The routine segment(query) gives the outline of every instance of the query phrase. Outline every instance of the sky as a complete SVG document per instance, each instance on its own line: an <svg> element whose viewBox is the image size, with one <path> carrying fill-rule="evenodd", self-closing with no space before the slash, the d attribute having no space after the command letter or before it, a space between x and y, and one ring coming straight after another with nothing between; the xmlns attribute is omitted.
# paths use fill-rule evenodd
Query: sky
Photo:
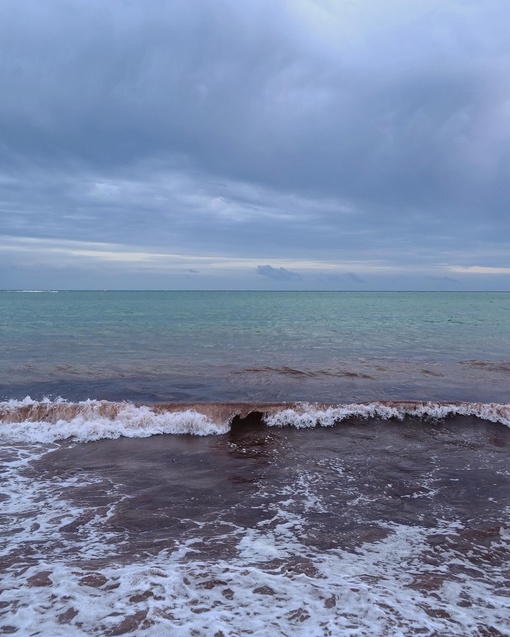
<svg viewBox="0 0 510 637"><path fill-rule="evenodd" d="M0 289L510 290L510 4L503 0L98 0L0 0Z"/></svg>

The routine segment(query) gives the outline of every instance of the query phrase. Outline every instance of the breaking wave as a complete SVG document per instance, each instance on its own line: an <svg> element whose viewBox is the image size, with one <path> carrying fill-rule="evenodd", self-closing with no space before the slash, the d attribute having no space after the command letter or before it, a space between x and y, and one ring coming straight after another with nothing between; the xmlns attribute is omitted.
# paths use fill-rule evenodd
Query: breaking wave
<svg viewBox="0 0 510 637"><path fill-rule="evenodd" d="M81 442L121 438L143 438L161 434L221 435L229 432L232 426L237 426L247 419L257 420L270 427L290 427L301 428L329 427L350 419L397 419L412 418L437 420L455 416L471 416L510 427L510 404L469 402L393 401L341 404L295 403L266 404L252 403L139 404L93 400L71 402L61 399L36 401L27 396L25 399L0 402L0 440L7 442L47 443L62 440Z"/></svg>

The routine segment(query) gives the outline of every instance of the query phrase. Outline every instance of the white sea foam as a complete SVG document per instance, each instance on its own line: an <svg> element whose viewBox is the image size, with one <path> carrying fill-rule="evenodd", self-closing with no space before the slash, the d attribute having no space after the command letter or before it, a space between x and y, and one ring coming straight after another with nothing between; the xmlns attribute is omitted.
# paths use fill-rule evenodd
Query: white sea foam
<svg viewBox="0 0 510 637"><path fill-rule="evenodd" d="M10 621L27 635L31 626L37 625L40 634L60 636L91 634L144 634L155 637L171 634L184 637L191 635L292 635L318 637L341 634L349 637L390 634L403 637L411 634L480 635L479 628L492 626L504 636L509 608L499 597L500 608L493 608L490 586L475 580L444 584L434 597L407 588L413 577L398 569L397 559L408 559L409 548L420 544L420 534L406 528L387 546L377 546L377 552L364 552L355 556L343 553L318 561L320 571L317 577L273 571L238 560L230 562L182 562L173 555L169 558L104 569L101 574L107 582L100 589L83 583L88 573L60 564L39 565L49 570L52 587L28 587L24 589L24 601ZM71 625L64 626L58 621L71 611ZM476 609L458 605L473 600ZM28 577L36 575L33 568L26 573ZM373 578L371 582L364 581L364 576ZM383 571L381 559L388 567Z"/></svg>
<svg viewBox="0 0 510 637"><path fill-rule="evenodd" d="M304 403L294 407L281 409L265 416L265 423L270 426L293 426L297 428L310 428L318 426L328 427L352 418L368 419L373 418L402 420L407 417L413 417L423 419L441 419L452 416L474 416L481 419L510 426L510 404L484 403L451 403L429 402L374 402L368 403L320 406L312 404Z"/></svg>
<svg viewBox="0 0 510 637"><path fill-rule="evenodd" d="M0 439L10 442L50 443L55 441L69 439L79 442L83 442L123 437L132 438L142 438L160 434L190 434L203 436L226 433L228 429L228 423L215 423L204 414L191 409L185 409L177 411L156 411L145 405L138 406L130 403L113 403L106 401L89 400L77 403L69 403L62 399L38 401L33 401L29 396L21 401L12 400L0 403Z"/></svg>
<svg viewBox="0 0 510 637"><path fill-rule="evenodd" d="M70 550L63 542L61 532L68 525L80 520L81 533L74 533L72 541L72 551L78 553L83 559L88 558L92 559L108 555L106 540L111 539L113 535L104 531L98 532L94 508L88 509L77 504L72 505L64 495L74 489L87 486L107 488L114 503L119 503L123 497L113 483L104 484L105 480L90 474L85 476L81 473L62 476L57 481L38 475L37 480L27 471L31 464L48 452L48 446L32 445L28 447L4 446L1 451L0 458L2 469L2 493L3 499L0 503L0 512L2 519L3 537L0 543L0 557L6 558L20 547L29 546L32 559L44 560L45 556L53 552L62 555ZM110 514L105 513L106 520Z"/></svg>
<svg viewBox="0 0 510 637"><path fill-rule="evenodd" d="M510 426L510 404L481 403L399 402L382 402L323 405L307 403L297 403L290 405L203 404L185 405L137 405L127 402L118 403L106 401L90 400L74 403L61 399L36 401L28 397L24 399L0 402L0 439L7 442L49 443L64 439L82 442L121 437L142 438L160 434L188 434L204 436L228 433L235 415L245 417L254 411L260 413L264 422L271 427L291 426L297 428L329 427L352 418L369 419L373 418L402 420L407 417L426 419L441 419L453 416L474 416L484 420Z"/></svg>
<svg viewBox="0 0 510 637"><path fill-rule="evenodd" d="M271 507L273 518L259 523L255 528L236 528L230 535L237 547L233 559L196 559L193 540L184 539L173 553L168 551L124 564L112 559L107 566L100 558L94 569L91 559L105 557L109 551L102 526L91 520L80 537L72 533L72 558L64 558L57 542L51 543L54 536L64 542L60 529L68 520L85 514L77 507L66 511L57 491L73 484L50 486L42 476L40 483L18 485L23 493L14 504L25 506L18 516L27 529L17 528L11 538L33 546L29 561L21 568L15 564L2 572L2 631L26 635L37 634L57 636L128 634L161 637L166 635L187 636L295 635L303 637L395 635L401 637L413 634L479 636L491 627L501 635L509 634L510 599L505 593L506 578L504 569L492 569L490 578L473 574L471 560L453 547L444 544L438 566L431 558L427 537L432 533L454 534L462 530L460 524L438 522L434 529L394 524L385 525L389 535L380 541L364 543L353 552L339 548L314 552L300 540L304 517L296 513L294 505L304 499L314 507L321 497L314 494L317 487L312 474L302 474L294 484L283 487L292 497ZM492 550L509 543L508 531L502 528ZM466 570L448 578L448 566L454 564ZM24 451L18 459L13 458L9 467L28 461ZM34 532L34 521L42 525ZM33 517L27 515L31 506Z"/></svg>
<svg viewBox="0 0 510 637"><path fill-rule="evenodd" d="M473 565L472 557L454 542L443 542L437 551L428 539L434 534L457 537L464 531L461 523L438 521L434 527L380 522L385 535L378 541L361 541L353 548L315 548L303 538L308 516L327 514L337 503L334 493L324 489L314 470L298 471L281 484L277 480L260 486L252 497L259 499L265 487L268 516L252 527L233 526L215 540L233 546L231 559L206 559L196 552L196 542L207 544L212 535L203 519L199 536L183 536L175 550L169 549L126 560L115 558L119 546L130 541L106 523L113 510L84 505L80 499L66 498L65 493L85 484L104 489L99 473L61 473L58 480L45 472L30 473L30 464L49 450L47 445L2 448L2 518L7 524L0 544L2 561L0 630L4 633L51 635L57 637L122 634L152 637L185 636L295 635L301 637L394 635L400 637L414 634L479 637L491 627L501 635L510 635L507 566L487 563L487 573ZM508 525L499 527L487 552L504 551L510 540ZM129 494L115 491L115 484L109 484L111 509L129 503ZM335 475L343 476L343 458L323 458ZM27 399L23 403L25 410L42 405ZM93 414L102 413L100 405L89 406Z"/></svg>

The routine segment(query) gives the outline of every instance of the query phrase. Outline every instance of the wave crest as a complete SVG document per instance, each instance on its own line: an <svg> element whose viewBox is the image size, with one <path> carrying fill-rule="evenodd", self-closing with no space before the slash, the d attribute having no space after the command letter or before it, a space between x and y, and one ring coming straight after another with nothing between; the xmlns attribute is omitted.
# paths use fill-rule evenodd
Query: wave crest
<svg viewBox="0 0 510 637"><path fill-rule="evenodd" d="M402 420L408 417L423 419L440 419L456 416L471 416L510 427L510 404L455 402L384 401L365 403L337 404L284 403L278 404L222 403L170 404L139 404L92 400L69 402L63 399L35 401L28 397L24 399L0 402L0 439L6 442L28 442L47 443L65 439L82 442L121 437L142 438L160 434L187 434L203 436L224 434L230 431L232 424L253 416L270 427L291 426L297 428L329 427L350 419L393 419Z"/></svg>

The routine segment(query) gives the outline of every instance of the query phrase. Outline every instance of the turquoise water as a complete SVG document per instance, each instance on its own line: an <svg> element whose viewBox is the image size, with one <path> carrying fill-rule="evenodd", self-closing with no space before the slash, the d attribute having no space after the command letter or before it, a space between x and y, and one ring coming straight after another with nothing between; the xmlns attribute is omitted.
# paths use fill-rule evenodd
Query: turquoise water
<svg viewBox="0 0 510 637"><path fill-rule="evenodd" d="M54 293L0 292L0 335L1 339L0 392L2 398L49 394L75 398L119 398L139 400L338 400L340 391L342 398L361 400L378 398L453 399L473 399L473 392L485 399L507 399L510 362L510 294L500 293L235 292L71 291Z"/></svg>

